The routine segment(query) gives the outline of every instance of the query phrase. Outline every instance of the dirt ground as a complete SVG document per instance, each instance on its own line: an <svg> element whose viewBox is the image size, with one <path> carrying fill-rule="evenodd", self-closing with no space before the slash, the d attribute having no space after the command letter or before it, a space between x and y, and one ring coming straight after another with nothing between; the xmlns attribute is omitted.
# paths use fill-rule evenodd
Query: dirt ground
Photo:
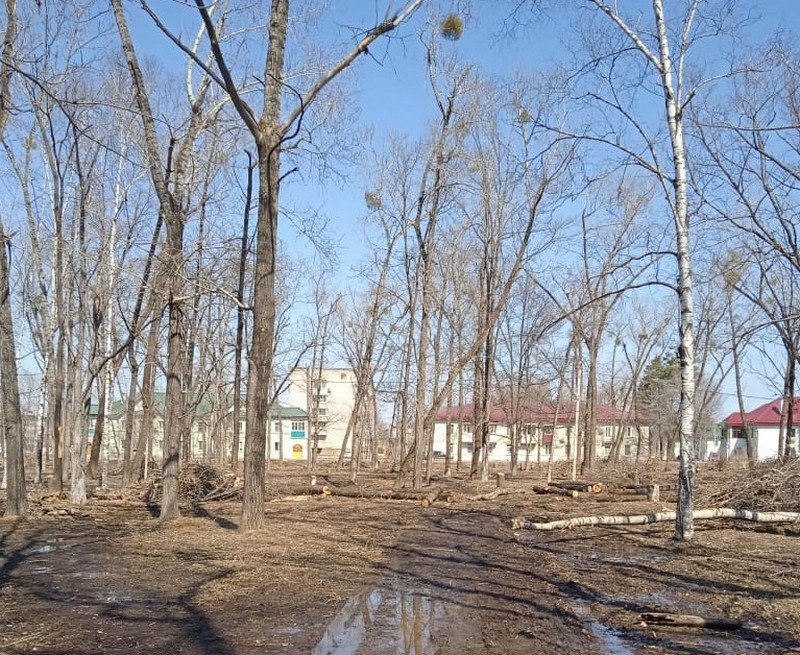
<svg viewBox="0 0 800 655"><path fill-rule="evenodd" d="M178 653L201 655L311 654L316 655L501 655L534 654L587 655L800 653L800 549L795 530L720 520L698 523L696 537L689 545L671 540L672 524L583 528L554 532L514 531L511 517L550 519L574 516L642 513L674 508L672 502L538 495L530 491L538 476L525 473L505 483L513 492L489 501L474 496L493 489L496 483L470 484L461 479L435 481L450 499L423 508L419 502L345 497L339 495L285 496L285 491L309 480L307 474L289 469L270 473L270 501L266 507L266 529L252 534L238 532L239 502L223 502L183 507L183 519L162 526L146 504L95 500L77 509L60 499L33 500L31 518L22 522L0 519L0 655L27 653L51 654ZM657 611L744 620L740 629L665 628L643 624L640 613ZM366 474L361 482L365 494L392 486L390 475ZM346 475L331 473L319 482L347 489Z"/></svg>

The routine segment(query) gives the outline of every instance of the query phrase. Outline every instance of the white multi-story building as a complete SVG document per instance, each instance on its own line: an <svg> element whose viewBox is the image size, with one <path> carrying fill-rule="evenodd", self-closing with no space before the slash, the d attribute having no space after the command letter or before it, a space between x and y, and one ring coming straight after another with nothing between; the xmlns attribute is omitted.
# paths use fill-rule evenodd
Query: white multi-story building
<svg viewBox="0 0 800 655"><path fill-rule="evenodd" d="M306 367L293 369L289 377L289 404L304 409L308 415L308 429L307 436L309 449L316 447L318 456L327 457L338 456L354 409L356 393L356 378L354 372L347 368L319 368ZM346 455L350 454L351 436L348 440Z"/></svg>

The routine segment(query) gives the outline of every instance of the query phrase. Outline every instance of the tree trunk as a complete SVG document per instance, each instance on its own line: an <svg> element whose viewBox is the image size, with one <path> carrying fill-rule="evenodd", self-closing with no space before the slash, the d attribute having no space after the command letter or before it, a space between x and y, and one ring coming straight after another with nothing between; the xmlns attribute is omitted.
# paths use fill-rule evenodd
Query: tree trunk
<svg viewBox="0 0 800 655"><path fill-rule="evenodd" d="M18 378L16 348L9 282L9 260L7 253L10 249L10 238L6 235L4 227L0 220L0 384L2 396L2 420L4 435L6 458L5 466L6 472L7 497L5 517L25 517L27 513L27 505L24 464L24 440Z"/></svg>
<svg viewBox="0 0 800 655"><path fill-rule="evenodd" d="M597 394L597 367L599 344L599 339L593 336L586 341L589 358L589 364L586 379L586 402L584 418L584 442L583 459L581 467L582 474L586 474L594 469L596 461L597 443L597 425L596 416Z"/></svg>
<svg viewBox="0 0 800 655"><path fill-rule="evenodd" d="M781 423L783 435L783 447L781 451L781 457L785 460L796 454L797 445L794 442L793 433L794 415L793 417L794 401L794 392L796 380L796 356L792 344L786 343L787 364L785 374L782 407Z"/></svg>
<svg viewBox="0 0 800 655"><path fill-rule="evenodd" d="M681 374L679 484L675 537L680 540L687 541L692 539L694 533L693 518L693 499L695 472L694 449L695 393L695 376L694 305L688 209L687 161L684 142L683 115L674 86L674 79L677 74L679 83L682 70L674 71L669 45L663 0L652 0L658 38L661 81L665 104L666 118L670 135L674 173L672 181L674 197L672 201L675 227L678 265L678 294L680 305L679 344L679 357ZM670 459L674 454L668 453Z"/></svg>
<svg viewBox="0 0 800 655"><path fill-rule="evenodd" d="M161 521L174 520L180 516L178 504L178 477L180 465L180 452L186 407L185 391L182 387L187 375L187 361L185 320L183 242L184 224L180 216L165 216L166 230L166 254L167 260L165 273L168 289L167 375L164 412L164 429L162 475L162 498L160 516Z"/></svg>
<svg viewBox="0 0 800 655"><path fill-rule="evenodd" d="M233 439L230 458L231 467L234 472L238 472L240 463L239 453L240 449L241 417L242 362L244 347L245 309L244 305L246 276L248 254L250 211L252 202L254 161L248 151L247 182L240 247L237 292L237 315L236 338L234 359L233 410Z"/></svg>
<svg viewBox="0 0 800 655"><path fill-rule="evenodd" d="M159 354L159 341L162 317L162 311L160 307L155 313L148 338L146 350L140 399L142 408L141 418L138 431L135 456L132 461L132 470L137 479L147 478L145 472L149 466L153 429L156 413L154 398L155 376ZM135 424L135 414L136 400L135 396L129 402L129 418L132 424Z"/></svg>
<svg viewBox="0 0 800 655"><path fill-rule="evenodd" d="M746 438L746 442L748 465L752 468L756 462L757 456L756 448L753 442L753 436L745 417L746 412L743 392L739 352L739 338L736 328L736 323L733 312L733 308L732 295L729 290L727 300L729 325L731 330L732 342L732 350L736 395L740 418L742 425L742 430ZM727 450L726 448L724 461L721 452L719 460L722 465L727 459ZM725 435L729 430L725 427ZM726 445L724 439L721 445Z"/></svg>

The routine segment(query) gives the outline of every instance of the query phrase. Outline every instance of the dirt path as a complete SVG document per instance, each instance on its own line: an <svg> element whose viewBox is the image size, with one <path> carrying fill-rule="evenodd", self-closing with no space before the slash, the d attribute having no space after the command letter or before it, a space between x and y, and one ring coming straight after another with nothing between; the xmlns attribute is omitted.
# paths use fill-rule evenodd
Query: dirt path
<svg viewBox="0 0 800 655"><path fill-rule="evenodd" d="M800 653L800 552L796 536L761 532L721 522L701 526L692 545L671 542L669 526L594 528L556 533L513 533L506 519L517 514L545 517L647 510L650 506L611 506L522 494L479 503L465 499L424 509L415 503L329 497L282 498L268 505L266 530L242 535L237 529L238 504L208 504L173 524L161 525L143 508L111 508L92 504L74 516L35 516L23 523L0 521L0 655L64 655L179 653L191 655L501 655L543 654L576 655L712 655ZM733 632L655 629L640 625L642 611L686 612L745 620L745 629Z"/></svg>

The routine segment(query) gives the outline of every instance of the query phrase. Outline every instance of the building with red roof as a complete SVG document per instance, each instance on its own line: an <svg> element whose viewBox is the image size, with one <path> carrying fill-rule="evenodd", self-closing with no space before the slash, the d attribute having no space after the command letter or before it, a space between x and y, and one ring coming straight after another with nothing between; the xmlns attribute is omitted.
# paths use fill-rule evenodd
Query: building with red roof
<svg viewBox="0 0 800 655"><path fill-rule="evenodd" d="M489 461L506 462L511 460L512 434L516 436L519 463L547 462L552 452L554 462L570 460L576 414L575 403L536 402L516 407L506 403L491 404L489 415ZM637 421L634 414L609 405L597 404L596 409L596 440L598 457L608 457L616 440L619 444L619 454L624 457L635 457L641 445L646 449L649 438L649 430L645 421ZM448 433L451 439L453 458L457 458L458 442L462 444L461 460L468 461L472 458L474 409L472 404L443 408L436 416L433 448L435 455L442 456L446 453ZM580 407L581 419L586 408Z"/></svg>
<svg viewBox="0 0 800 655"><path fill-rule="evenodd" d="M727 439L723 442L720 435L716 435L713 442L708 444L708 452L711 459L719 459L723 443L727 442L729 458L746 458L746 434L745 429L749 431L755 447L756 458L760 460L775 458L780 454L780 430L782 419L787 413L783 398L779 397L760 406L744 414L744 421L741 412L733 412L723 420L723 430ZM788 433L790 438L790 448L796 452L800 433L800 428L796 426L800 421L800 396L793 399L793 425Z"/></svg>

